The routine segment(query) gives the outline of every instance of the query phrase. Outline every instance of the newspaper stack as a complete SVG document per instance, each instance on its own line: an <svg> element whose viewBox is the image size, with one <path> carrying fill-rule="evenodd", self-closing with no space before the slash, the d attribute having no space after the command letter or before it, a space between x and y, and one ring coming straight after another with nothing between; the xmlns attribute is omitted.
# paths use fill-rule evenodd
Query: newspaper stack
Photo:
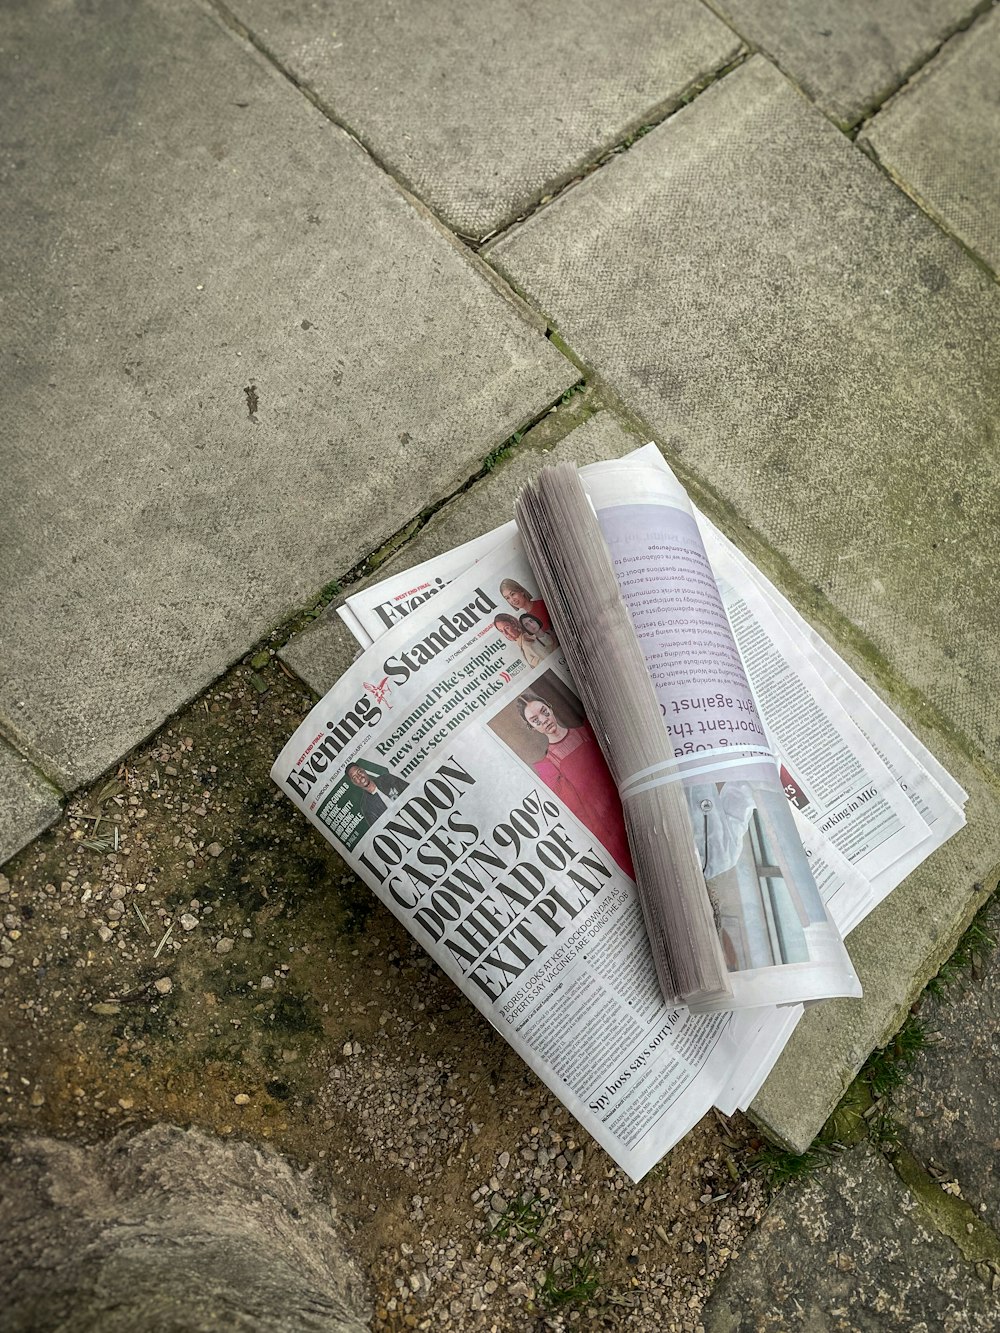
<svg viewBox="0 0 1000 1333"><path fill-rule="evenodd" d="M892 888L964 823L965 792L748 560L701 515L694 516L748 682L761 732L751 738L779 773L782 809L794 822L824 914L798 910L808 880L777 844L771 793L753 805L724 789L733 775L691 774L701 735L691 708L666 712L675 757L688 778L704 779L728 824L704 818L700 890L712 904L711 924L732 998L756 1007L700 1012L663 998L636 884L621 802L572 669L515 524L350 597L341 613L365 651L291 738L271 770L276 782L624 1170L638 1180L714 1105L726 1115L752 1101L802 1013L795 999L801 977L842 968L828 920L845 936ZM639 519L654 482L675 503L678 485L652 445L618 462L595 465L580 472L614 565L619 540L644 540L653 565L663 556ZM689 596L704 601L704 568L697 568ZM615 509L632 506L633 514L613 532ZM653 662L649 669L658 704L663 683ZM794 979L793 987L774 989L774 975ZM629 616L643 640L641 606Z"/></svg>
<svg viewBox="0 0 1000 1333"><path fill-rule="evenodd" d="M585 488L572 464L546 470L517 503L517 522L578 686L621 796L643 914L663 997L668 1002L684 1001L695 1013L860 994L860 984L814 883L688 497L659 455L608 466ZM746 948L737 953L736 934L721 921L732 916Z"/></svg>

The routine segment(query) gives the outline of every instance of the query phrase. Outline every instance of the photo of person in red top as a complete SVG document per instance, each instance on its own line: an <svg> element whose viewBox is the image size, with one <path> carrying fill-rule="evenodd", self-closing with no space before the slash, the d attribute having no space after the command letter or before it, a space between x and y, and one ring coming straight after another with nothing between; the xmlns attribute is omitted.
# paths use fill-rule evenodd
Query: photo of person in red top
<svg viewBox="0 0 1000 1333"><path fill-rule="evenodd" d="M510 735L509 722L504 725L505 739L534 770L545 784L594 836L615 862L629 877L633 877L633 868L618 793L593 731L580 712L573 720L559 714L555 691L543 687L522 693L513 706L530 735L518 746L516 735ZM560 694L573 697L561 681L553 681ZM491 727L501 735L501 729L491 722ZM547 682L548 672L537 684ZM539 742L545 746L539 758Z"/></svg>
<svg viewBox="0 0 1000 1333"><path fill-rule="evenodd" d="M553 629L543 600L536 598L520 583L507 577L500 583L500 593L510 606L520 613L529 613L539 621L545 633L550 633Z"/></svg>

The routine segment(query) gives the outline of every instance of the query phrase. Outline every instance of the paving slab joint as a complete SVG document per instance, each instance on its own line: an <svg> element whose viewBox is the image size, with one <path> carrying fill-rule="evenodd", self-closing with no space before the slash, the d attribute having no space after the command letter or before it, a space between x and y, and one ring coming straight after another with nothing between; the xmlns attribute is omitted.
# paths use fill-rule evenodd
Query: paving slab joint
<svg viewBox="0 0 1000 1333"><path fill-rule="evenodd" d="M309 84L297 77L258 35L244 24L222 0L201 0L212 14L234 37L247 45L296 90L332 125L350 138L359 150L389 179L411 207L430 224L463 256L470 267L512 305L528 323L541 329L543 325L530 303L524 301L492 267L482 261L478 254L479 238L463 234L453 229L427 204L416 194L408 181L396 173L366 141L356 129L340 118Z"/></svg>
<svg viewBox="0 0 1000 1333"><path fill-rule="evenodd" d="M994 6L996 0L979 0L974 9L957 22L930 53L920 58L904 71L901 80L886 87L883 92L876 94L877 100L866 107L857 119L848 121L839 118L819 105L783 65L777 56L742 32L720 8L714 0L703 0L707 8L736 35L748 50L748 54L759 54L770 62L790 84L847 137L853 141L865 123L871 118L930 62L954 36L968 29Z"/></svg>
<svg viewBox="0 0 1000 1333"><path fill-rule="evenodd" d="M926 1224L955 1243L965 1260L975 1266L977 1277L992 1291L1000 1290L1000 1236L966 1201L947 1188L948 1180L933 1176L906 1144L893 1094L902 1087L933 1039L927 1034L921 1015L921 1004L927 996L960 998L960 987L980 979L981 953L986 949L996 952L997 939L983 923L997 905L998 891L994 889L960 937L952 953L907 1011L908 1016L893 1039L871 1055L810 1149L798 1156L774 1151L763 1163L779 1184L830 1165L838 1153L856 1146L865 1139L881 1154L921 1208Z"/></svg>
<svg viewBox="0 0 1000 1333"><path fill-rule="evenodd" d="M702 93L745 63L751 53L746 44L734 58L718 68L696 78L677 94L650 109L625 129L620 139L593 158L578 164L566 173L567 179L549 184L535 202L516 218L472 242L478 249L504 239L525 222L560 199L584 180L630 149L642 138L688 106Z"/></svg>
<svg viewBox="0 0 1000 1333"><path fill-rule="evenodd" d="M795 90L830 121L839 130L847 136L852 137L852 126L832 115L819 106L792 73L785 69L779 58L765 47L755 42L744 33L735 27L730 17L721 10L713 0L702 0L707 8L737 36L747 49L746 59L753 55L758 55L772 65Z"/></svg>
<svg viewBox="0 0 1000 1333"><path fill-rule="evenodd" d="M38 782L51 789L55 798L62 802L66 801L67 793L56 778L45 767L40 757L20 733L9 718L0 716L0 742L5 742L32 771Z"/></svg>
<svg viewBox="0 0 1000 1333"><path fill-rule="evenodd" d="M945 1188L947 1182L934 1177L904 1143L893 1097L930 1043L919 1014L924 997L952 991L974 979L983 947L996 948L996 939L980 924L997 903L1000 890L995 890L985 901L947 959L913 1003L900 1009L900 1027L896 1035L872 1053L809 1148L800 1153L784 1145L761 1148L749 1165L765 1178L772 1201L785 1186L833 1167L841 1155L865 1141L883 1157L919 1205L927 1224L956 1244L965 1260L976 1266L976 1276L992 1291L1000 1290L1000 1237L967 1202Z"/></svg>
<svg viewBox="0 0 1000 1333"><path fill-rule="evenodd" d="M856 145L892 183L914 203L935 225L945 236L963 252L968 259L994 283L1000 282L1000 277L985 260L952 230L945 218L888 164L883 161L875 145L867 137L868 120L857 130ZM906 85L899 91L906 92Z"/></svg>
<svg viewBox="0 0 1000 1333"><path fill-rule="evenodd" d="M922 74L953 38L970 29L995 7L996 0L979 0L974 8L953 26L942 39L928 54L917 61L905 71L902 81L886 91L877 104L868 108L854 127L855 134L862 133L869 122L894 98L904 92L911 83Z"/></svg>

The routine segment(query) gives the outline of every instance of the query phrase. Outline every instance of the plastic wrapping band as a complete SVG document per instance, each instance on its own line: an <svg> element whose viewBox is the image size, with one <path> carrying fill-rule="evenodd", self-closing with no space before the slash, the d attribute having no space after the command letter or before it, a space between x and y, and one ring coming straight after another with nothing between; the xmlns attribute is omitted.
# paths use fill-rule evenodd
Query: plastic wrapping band
<svg viewBox="0 0 1000 1333"><path fill-rule="evenodd" d="M632 774L618 785L619 796L623 800L642 791L721 769L753 762L752 755L760 762L774 762L774 755L762 745L740 744L701 751L696 755L682 757L664 761ZM700 762L698 768L679 770L678 765L696 759ZM716 762L705 764L700 761L724 757L731 762ZM730 758L738 751L741 757Z"/></svg>

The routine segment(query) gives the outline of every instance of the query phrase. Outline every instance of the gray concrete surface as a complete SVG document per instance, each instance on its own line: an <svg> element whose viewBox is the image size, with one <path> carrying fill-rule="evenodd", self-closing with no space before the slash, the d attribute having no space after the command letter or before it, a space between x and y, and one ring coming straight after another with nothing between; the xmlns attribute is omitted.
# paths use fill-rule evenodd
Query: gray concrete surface
<svg viewBox="0 0 1000 1333"><path fill-rule="evenodd" d="M962 1196L994 1231L1000 1232L1000 1169L997 1158L1000 1135L1000 949L983 949L978 974L961 978L939 998L928 997L921 1006L920 1021L929 1039L903 1089L894 1096L894 1114L904 1143L922 1164L958 1184ZM984 924L995 940L1000 938L1000 906L993 906Z"/></svg>
<svg viewBox="0 0 1000 1333"><path fill-rule="evenodd" d="M931 56L941 43L982 6L971 0L882 0L875 6L867 0L838 0L832 4L819 0L713 0L713 6L745 39L766 54L829 115L845 128L854 125L902 85L910 73Z"/></svg>
<svg viewBox="0 0 1000 1333"><path fill-rule="evenodd" d="M929 1329L946 1333L993 1333L1000 1322L1000 1299L982 1283L951 1241L941 1235L883 1158L865 1143L839 1159L829 1168L781 1193L738 1258L721 1280L702 1315L706 1333L844 1333L911 1333Z"/></svg>
<svg viewBox="0 0 1000 1333"><path fill-rule="evenodd" d="M870 646L871 667L886 686L921 692L962 744L993 765L1000 750L1000 678L995 543L983 536L1000 530L997 423L1000 412L1000 291L984 273L762 58L756 57L710 88L688 107L487 251L492 261L547 314L577 355L639 416L689 481L725 504L742 541L788 588L792 582L835 640L859 629Z"/></svg>
<svg viewBox="0 0 1000 1333"><path fill-rule="evenodd" d="M997 885L1000 874L1000 797L960 756L948 750L943 737L925 734L922 738L968 791L967 825L903 882L849 937L848 946L863 986L863 1000L838 1000L814 1007L805 1015L751 1108L751 1114L772 1136L798 1154L807 1149L873 1049L884 1044L906 1018L910 1006L950 954L971 917Z"/></svg>
<svg viewBox="0 0 1000 1333"><path fill-rule="evenodd" d="M563 460L581 465L622 455L646 442L628 431L607 410L591 414L588 396L580 396L550 415L525 435L517 449L476 484L439 510L407 545L369 576L346 590L352 593L449 550L511 520L514 502L520 488L536 476L543 466ZM335 612L344 597L339 598L305 630L290 639L280 656L319 696L325 693L350 666L358 646Z"/></svg>
<svg viewBox="0 0 1000 1333"><path fill-rule="evenodd" d="M317 1196L308 1177L272 1150L156 1124L138 1134L120 1133L106 1143L86 1148L48 1138L4 1139L0 1156L0 1225L5 1239L0 1258L0 1294L6 1333L35 1333L43 1329L131 1333L137 1329L207 1333L223 1329L249 1333L361 1333L369 1327L364 1286L339 1233L335 1203Z"/></svg>
<svg viewBox="0 0 1000 1333"><path fill-rule="evenodd" d="M891 176L934 217L1000 274L1000 76L1000 11L994 10L979 20L971 29L957 36L864 128L858 141L871 149Z"/></svg>
<svg viewBox="0 0 1000 1333"><path fill-rule="evenodd" d="M227 0L228 7L264 47L367 145L381 162L459 232L477 238L505 225L643 123L675 105L690 88L736 57L741 41L698 0L637 0L625 6L610 0L554 0L542 5L510 0L471 7L462 0L371 0L362 6L346 0L292 0L277 7L270 0Z"/></svg>
<svg viewBox="0 0 1000 1333"><path fill-rule="evenodd" d="M61 810L61 799L59 791L16 751L0 738L0 865L47 828L58 818Z"/></svg>
<svg viewBox="0 0 1000 1333"><path fill-rule="evenodd" d="M0 711L7 734L69 788L105 769L330 577L345 570L428 503L449 493L480 466L483 456L577 379L577 373L463 248L410 203L363 152L198 4L151 0L73 11L54 1L2 12L1 113L13 144L0 212L10 265L0 343L7 371L4 427L7 440L0 574L5 588Z"/></svg>

